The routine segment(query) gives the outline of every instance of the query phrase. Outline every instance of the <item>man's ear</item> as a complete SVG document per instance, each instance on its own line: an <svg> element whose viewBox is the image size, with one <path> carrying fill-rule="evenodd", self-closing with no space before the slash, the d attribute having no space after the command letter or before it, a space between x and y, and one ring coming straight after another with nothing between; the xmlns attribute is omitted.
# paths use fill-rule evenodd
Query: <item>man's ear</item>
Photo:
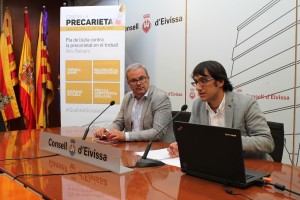
<svg viewBox="0 0 300 200"><path fill-rule="evenodd" d="M224 80L217 80L216 83L216 87L223 88L224 84Z"/></svg>

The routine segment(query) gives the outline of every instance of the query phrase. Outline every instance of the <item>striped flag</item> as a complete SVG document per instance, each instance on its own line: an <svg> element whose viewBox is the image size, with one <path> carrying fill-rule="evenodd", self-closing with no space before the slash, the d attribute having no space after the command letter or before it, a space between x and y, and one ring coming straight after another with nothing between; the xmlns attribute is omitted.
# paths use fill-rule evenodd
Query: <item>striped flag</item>
<svg viewBox="0 0 300 200"><path fill-rule="evenodd" d="M31 47L30 34L30 29L28 13L27 8L25 8L24 15L24 29L25 27L24 35L23 44L20 62L19 69L19 80L20 96L20 100L23 111L24 117L24 121L27 129L33 129L36 127L35 108L35 94L34 71L34 64Z"/></svg>
<svg viewBox="0 0 300 200"><path fill-rule="evenodd" d="M53 101L54 97L53 82L52 84L51 70L49 60L48 45L47 41L48 31L48 14L45 7L44 7L41 13L40 19L38 44L36 58L36 98L37 124L37 128L41 127L45 128L47 127L48 111L49 104Z"/></svg>
<svg viewBox="0 0 300 200"><path fill-rule="evenodd" d="M12 48L13 42L12 23L11 17L8 8L6 8L4 15L2 30L3 30L6 37L7 43L8 54L9 62L10 73L13 85L14 86L18 84L18 76L16 66L16 64L13 51L13 46Z"/></svg>
<svg viewBox="0 0 300 200"><path fill-rule="evenodd" d="M9 120L20 117L20 114L16 98L15 93L13 86L14 86L13 80L12 80L10 75L9 60L8 50L9 50L7 43L6 38L4 31L3 30L1 34L0 45L0 108L1 112L4 122L6 122Z"/></svg>

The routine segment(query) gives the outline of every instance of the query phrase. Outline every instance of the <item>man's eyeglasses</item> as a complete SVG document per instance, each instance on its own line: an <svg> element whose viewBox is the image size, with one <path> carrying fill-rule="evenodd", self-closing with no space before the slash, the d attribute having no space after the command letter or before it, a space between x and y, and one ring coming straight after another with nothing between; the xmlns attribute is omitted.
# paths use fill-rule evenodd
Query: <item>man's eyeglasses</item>
<svg viewBox="0 0 300 200"><path fill-rule="evenodd" d="M205 85L210 81L215 79L211 77L202 77L198 79L200 80L198 81L191 82L192 86L196 87L198 83L199 84L201 85L199 86L204 86Z"/></svg>
<svg viewBox="0 0 300 200"><path fill-rule="evenodd" d="M127 82L131 83L129 84L136 85L138 82L143 83L147 80L147 77L143 76L142 76L137 79L132 79Z"/></svg>

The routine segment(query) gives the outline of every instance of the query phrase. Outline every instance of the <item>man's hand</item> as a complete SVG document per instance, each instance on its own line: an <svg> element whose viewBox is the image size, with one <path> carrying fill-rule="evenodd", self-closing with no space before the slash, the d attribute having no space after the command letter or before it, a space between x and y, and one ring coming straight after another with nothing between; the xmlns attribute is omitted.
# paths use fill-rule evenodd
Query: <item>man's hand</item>
<svg viewBox="0 0 300 200"><path fill-rule="evenodd" d="M99 140L103 140L107 139L108 133L109 135L109 130L105 128L100 128L98 129L93 133L95 137L101 139Z"/></svg>
<svg viewBox="0 0 300 200"><path fill-rule="evenodd" d="M95 137L100 139L101 140L106 140L114 142L125 141L125 133L115 129L109 130L105 128L101 128L97 129L94 133L94 135Z"/></svg>
<svg viewBox="0 0 300 200"><path fill-rule="evenodd" d="M109 141L118 142L125 141L125 133L121 131L114 129L113 129L109 131L107 137L107 138Z"/></svg>
<svg viewBox="0 0 300 200"><path fill-rule="evenodd" d="M167 149L171 158L174 158L179 156L178 147L178 146L177 142L174 142L170 144L168 149Z"/></svg>

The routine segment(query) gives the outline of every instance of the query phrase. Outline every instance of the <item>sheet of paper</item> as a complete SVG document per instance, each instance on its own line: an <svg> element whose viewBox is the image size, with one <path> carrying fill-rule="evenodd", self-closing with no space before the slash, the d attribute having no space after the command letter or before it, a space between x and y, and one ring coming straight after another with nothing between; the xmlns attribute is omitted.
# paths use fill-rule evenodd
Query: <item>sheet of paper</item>
<svg viewBox="0 0 300 200"><path fill-rule="evenodd" d="M170 158L170 157L168 153L167 148L163 148L165 149L153 150L149 151L147 158L149 158L159 160L165 163L166 164L174 166L180 167L180 162L179 157L174 158ZM134 152L138 155L143 156L144 152Z"/></svg>

